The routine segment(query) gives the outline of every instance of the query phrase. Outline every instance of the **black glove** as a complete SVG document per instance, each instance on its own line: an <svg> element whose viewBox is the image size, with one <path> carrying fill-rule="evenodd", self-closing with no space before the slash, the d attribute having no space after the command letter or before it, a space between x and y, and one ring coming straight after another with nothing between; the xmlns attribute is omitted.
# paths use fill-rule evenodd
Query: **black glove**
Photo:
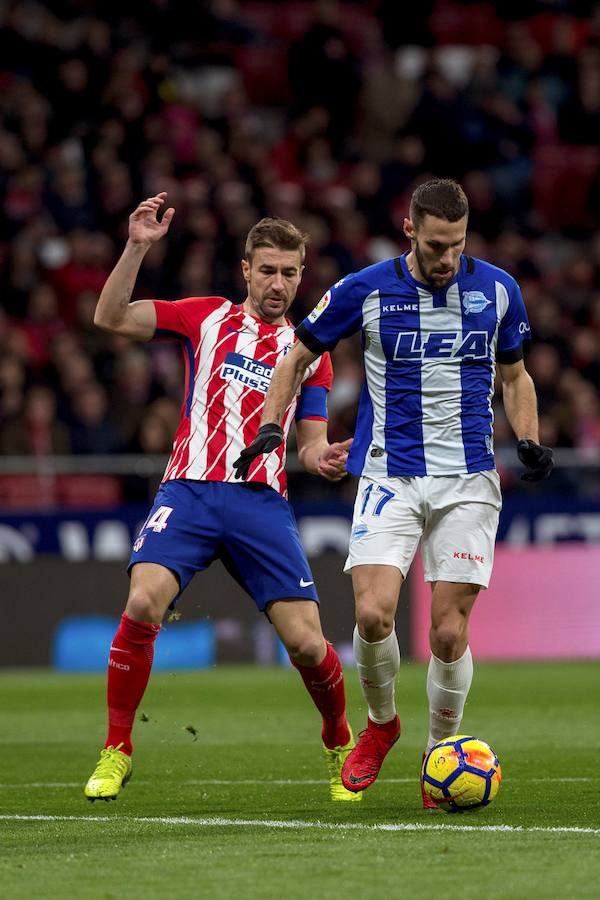
<svg viewBox="0 0 600 900"><path fill-rule="evenodd" d="M531 471L527 471L521 475L521 479L528 482L537 482L548 477L554 466L553 449L540 445L529 439L518 440L517 449L519 460Z"/></svg>
<svg viewBox="0 0 600 900"><path fill-rule="evenodd" d="M274 423L268 423L259 428L257 435L250 445L242 450L241 455L233 462L233 467L236 471L236 478L246 480L250 467L253 461L259 456L264 453L269 453L274 450L281 444L284 439L284 434L282 428L278 425Z"/></svg>

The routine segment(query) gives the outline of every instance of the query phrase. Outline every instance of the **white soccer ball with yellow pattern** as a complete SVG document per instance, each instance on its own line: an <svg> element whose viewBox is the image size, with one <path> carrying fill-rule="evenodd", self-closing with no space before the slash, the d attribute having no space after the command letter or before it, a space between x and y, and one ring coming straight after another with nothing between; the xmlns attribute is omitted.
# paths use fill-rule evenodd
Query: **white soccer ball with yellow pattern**
<svg viewBox="0 0 600 900"><path fill-rule="evenodd" d="M501 781L501 767L497 756L489 745L476 737L464 735L456 735L439 742L427 753L423 762L421 778L424 790L437 806L448 812L461 812L487 806L497 795Z"/></svg>

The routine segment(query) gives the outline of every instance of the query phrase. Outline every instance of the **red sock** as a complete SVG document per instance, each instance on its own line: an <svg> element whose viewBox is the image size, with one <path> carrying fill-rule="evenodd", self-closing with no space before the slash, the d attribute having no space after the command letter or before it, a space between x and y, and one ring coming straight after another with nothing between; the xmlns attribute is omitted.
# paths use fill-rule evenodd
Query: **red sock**
<svg viewBox="0 0 600 900"><path fill-rule="evenodd" d="M350 732L346 717L346 708L343 672L339 658L332 645L328 641L326 654L322 662L314 667L302 666L292 660L293 665L297 668L313 701L323 718L322 737L324 745L330 749L347 744L350 738Z"/></svg>
<svg viewBox="0 0 600 900"><path fill-rule="evenodd" d="M400 722L399 717L397 714L394 718L387 722L382 724L374 722L369 716L368 719L368 729L375 732L384 733L387 735L395 735L396 733L400 734Z"/></svg>
<svg viewBox="0 0 600 900"><path fill-rule="evenodd" d="M157 624L135 621L123 613L120 624L111 646L109 656L107 694L109 727L105 747L123 745L120 749L130 756L132 752L131 734L136 711L142 698L149 679L154 653L154 642L161 626Z"/></svg>

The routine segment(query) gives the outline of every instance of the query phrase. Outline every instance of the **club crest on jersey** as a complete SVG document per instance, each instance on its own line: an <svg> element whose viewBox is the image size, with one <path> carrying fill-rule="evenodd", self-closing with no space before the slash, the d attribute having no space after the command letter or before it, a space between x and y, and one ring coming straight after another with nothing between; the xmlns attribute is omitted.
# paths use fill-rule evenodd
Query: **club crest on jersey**
<svg viewBox="0 0 600 900"><path fill-rule="evenodd" d="M465 291L462 296L462 301L465 314L474 313L480 313L486 309L490 305L492 301L486 298L484 294L480 291Z"/></svg>
<svg viewBox="0 0 600 900"><path fill-rule="evenodd" d="M307 319L311 322L316 321L319 317L322 314L329 304L331 299L331 294L328 290L309 315Z"/></svg>
<svg viewBox="0 0 600 900"><path fill-rule="evenodd" d="M229 352L222 365L220 373L222 378L227 381L236 381L248 387L256 389L263 393L267 393L274 367L234 352Z"/></svg>
<svg viewBox="0 0 600 900"><path fill-rule="evenodd" d="M368 534L368 527L361 523L354 526L351 533L351 542L357 541L364 537Z"/></svg>

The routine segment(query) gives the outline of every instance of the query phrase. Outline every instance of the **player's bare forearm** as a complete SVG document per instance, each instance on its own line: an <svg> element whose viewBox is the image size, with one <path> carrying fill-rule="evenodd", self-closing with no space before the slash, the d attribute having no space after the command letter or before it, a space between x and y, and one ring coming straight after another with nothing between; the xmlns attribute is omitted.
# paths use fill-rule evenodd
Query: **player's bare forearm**
<svg viewBox="0 0 600 900"><path fill-rule="evenodd" d="M312 474L316 474L330 481L338 481L346 475L346 462L352 438L344 442L330 444L327 437L327 421L319 420L303 419L296 422L296 433L299 459L304 469Z"/></svg>
<svg viewBox="0 0 600 900"><path fill-rule="evenodd" d="M261 420L261 425L273 423L280 425L286 411L299 388L304 374L310 363L316 359L317 355L308 350L302 343L298 342L293 347L289 354L276 365L266 397Z"/></svg>
<svg viewBox="0 0 600 900"><path fill-rule="evenodd" d="M161 192L141 202L129 217L128 234L129 238L124 251L110 275L101 293L94 316L94 322L99 328L137 340L149 340L154 334L156 327L156 315L153 302L148 301L139 301L130 305L131 298L139 270L146 253L152 244L158 241L167 233L175 211L173 207L167 208L159 222L158 214L167 197L166 192Z"/></svg>
<svg viewBox="0 0 600 900"><path fill-rule="evenodd" d="M316 436L311 439L302 439L301 434L306 426L318 423L304 422L297 422L296 425L298 449L298 457L301 464L306 471L312 474L318 474L320 458L326 451L329 446L326 434Z"/></svg>
<svg viewBox="0 0 600 900"><path fill-rule="evenodd" d="M506 414L509 423L518 440L529 439L539 444L537 401L534 384L522 361L512 365L500 367L503 389L503 401Z"/></svg>
<svg viewBox="0 0 600 900"><path fill-rule="evenodd" d="M149 246L129 241L122 255L109 276L101 292L95 312L94 323L103 330L124 335L139 340L148 340L153 336L156 325L156 318L153 304L146 301L129 305L140 267Z"/></svg>

